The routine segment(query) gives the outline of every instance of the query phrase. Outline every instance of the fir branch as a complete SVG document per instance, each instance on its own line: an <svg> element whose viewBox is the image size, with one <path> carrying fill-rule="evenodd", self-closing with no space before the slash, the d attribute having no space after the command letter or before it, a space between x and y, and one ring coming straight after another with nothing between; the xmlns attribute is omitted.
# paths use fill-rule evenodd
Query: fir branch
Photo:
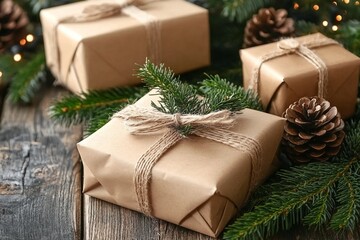
<svg viewBox="0 0 360 240"><path fill-rule="evenodd" d="M11 79L17 71L23 67L25 61L15 62L14 63L13 56L7 53L4 53L0 55L0 70L2 73L2 74L1 78L4 82L9 83Z"/></svg>
<svg viewBox="0 0 360 240"><path fill-rule="evenodd" d="M197 93L197 89L192 85L180 82L179 78L175 77L173 72L168 68L165 67L164 64L156 65L152 63L147 59L144 65L139 68L138 76L140 77L149 88L158 88L159 90L160 100L158 105L152 103L152 106L161 112L173 114L177 113L188 114L201 114L203 107L202 101L198 98Z"/></svg>
<svg viewBox="0 0 360 240"><path fill-rule="evenodd" d="M25 64L15 75L12 79L9 90L9 98L12 102L16 103L21 102L28 103L32 101L37 92L41 87L46 80L45 63L45 56L43 51L39 50L34 57Z"/></svg>
<svg viewBox="0 0 360 240"><path fill-rule="evenodd" d="M215 111L221 109L229 109L232 111L238 111L244 108L249 108L262 111L262 106L258 97L253 91L245 90L240 86L238 86L223 79L218 75L206 75L208 79L206 79L200 83L200 90L205 98L208 105L209 105L210 111Z"/></svg>
<svg viewBox="0 0 360 240"><path fill-rule="evenodd" d="M352 20L342 24L335 38L339 41L344 44L344 47L348 49L351 52L358 56L360 56L360 21L358 20Z"/></svg>
<svg viewBox="0 0 360 240"><path fill-rule="evenodd" d="M126 88L117 88L99 91L91 91L80 96L72 95L65 97L59 101L56 102L50 107L49 112L50 117L57 122L68 125L74 124L85 123L92 119L92 126L102 126L104 118L108 119L113 113L138 98L145 94L146 90L141 87L130 87ZM88 131L93 132L93 127ZM98 117L100 112L102 117ZM99 118L99 122L95 121Z"/></svg>
<svg viewBox="0 0 360 240"><path fill-rule="evenodd" d="M346 230L352 231L356 226L359 220L360 210L360 186L358 172L353 172L350 174L346 175L339 180L338 189L338 194L337 199L339 203L339 207L333 216L330 223L330 227L338 232L342 232ZM359 170L360 163L357 163L357 169Z"/></svg>
<svg viewBox="0 0 360 240"><path fill-rule="evenodd" d="M278 182L270 184L266 186L268 192L266 200L254 208L251 212L247 212L226 229L224 236L225 239L262 239L270 236L281 230L285 230L296 224L304 223L306 225L313 226L317 228L326 227L330 227L335 230L352 230L359 221L360 213L360 188L358 180L358 174L360 170L360 120L353 122L347 127L348 133L339 157L346 159L333 163L312 163L305 165L293 167L289 170L282 170L276 175L281 178Z"/></svg>
<svg viewBox="0 0 360 240"><path fill-rule="evenodd" d="M225 17L227 17L232 21L237 20L235 21L242 22L250 18L252 14L253 14L260 8L265 6L268 1L266 0L254 0L250 1L246 0L223 0L223 12L222 12Z"/></svg>
<svg viewBox="0 0 360 240"><path fill-rule="evenodd" d="M295 22L296 27L294 28L296 29L295 32L297 36L300 36L315 33L321 31L322 28L318 25L314 23L302 20L300 20Z"/></svg>

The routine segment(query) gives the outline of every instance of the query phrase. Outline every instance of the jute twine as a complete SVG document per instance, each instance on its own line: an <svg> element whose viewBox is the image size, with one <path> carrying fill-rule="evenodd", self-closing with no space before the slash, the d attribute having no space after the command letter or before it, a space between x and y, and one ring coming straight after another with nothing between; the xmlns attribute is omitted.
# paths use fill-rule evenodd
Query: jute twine
<svg viewBox="0 0 360 240"><path fill-rule="evenodd" d="M259 91L260 69L263 63L272 59L282 56L290 54L297 54L303 57L315 67L319 73L318 86L318 96L326 99L326 93L328 81L328 70L326 65L323 60L314 53L310 48L312 48L335 44L340 44L334 40L327 38L317 39L307 42L300 44L296 39L292 38L287 38L289 39L284 39L278 42L277 49L274 51L262 56L260 59L260 62L254 70L250 81L249 88L253 89L257 92Z"/></svg>
<svg viewBox="0 0 360 240"><path fill-rule="evenodd" d="M150 182L152 174L152 169L166 151L186 136L182 135L177 129L182 126L191 126L193 130L191 134L212 140L232 147L249 154L252 164L252 174L248 194L258 185L259 178L259 174L261 170L262 148L258 141L252 138L229 130L235 123L237 114L227 110L218 111L205 115L199 115L165 114L154 109L138 107L134 105L130 105L114 115L113 118L119 118L123 119L130 133L135 134L149 134L164 130L165 132L158 141L149 148L140 158L136 163L134 175L134 186L140 211L149 216L152 216L152 209L150 197Z"/></svg>
<svg viewBox="0 0 360 240"><path fill-rule="evenodd" d="M59 25L65 23L77 23L94 21L123 13L137 20L144 26L146 31L147 57L156 64L160 63L161 59L161 24L158 19L137 7L148 3L155 0L116 0L117 3L112 3L92 4L84 8L82 12L77 15L68 17L61 18L51 32L48 32L48 36L51 50L48 54L51 54L50 58L55 60L52 64L53 71L58 78L57 81L66 82L66 76L65 79L61 79L60 52L57 34ZM83 90L78 77L77 78L78 83L82 92ZM77 75L76 69L72 66L73 72Z"/></svg>

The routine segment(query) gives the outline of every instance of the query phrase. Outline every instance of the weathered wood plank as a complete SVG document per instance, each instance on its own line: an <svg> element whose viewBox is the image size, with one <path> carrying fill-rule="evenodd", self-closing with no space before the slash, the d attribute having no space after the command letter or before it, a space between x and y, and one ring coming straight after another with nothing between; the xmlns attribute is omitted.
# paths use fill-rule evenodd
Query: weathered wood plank
<svg viewBox="0 0 360 240"><path fill-rule="evenodd" d="M86 240L108 240L106 239L117 240L137 239L148 240L175 239L179 240L183 239L200 240L212 240L213 238L197 233L158 219L152 219L134 211L129 210L86 195L84 197L84 236Z"/></svg>
<svg viewBox="0 0 360 240"><path fill-rule="evenodd" d="M81 137L82 133L81 127L77 126L70 128L54 124L47 115L47 109L53 98L66 94L64 90L52 88L45 93L44 98L36 104L29 106L12 105L8 100L4 103L0 134L0 239L81 239L81 166L75 146Z"/></svg>

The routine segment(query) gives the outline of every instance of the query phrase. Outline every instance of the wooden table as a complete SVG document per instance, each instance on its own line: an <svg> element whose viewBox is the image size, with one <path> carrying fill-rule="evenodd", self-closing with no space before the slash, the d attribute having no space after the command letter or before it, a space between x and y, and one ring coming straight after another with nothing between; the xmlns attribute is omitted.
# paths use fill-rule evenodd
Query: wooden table
<svg viewBox="0 0 360 240"><path fill-rule="evenodd" d="M141 214L82 194L82 164L75 146L82 137L82 126L76 126L68 127L54 124L47 114L50 103L68 92L60 88L51 87L43 94L41 99L32 105L24 106L11 104L8 100L4 102L1 115L0 142L0 240L57 239L65 240L80 239L108 240L119 239L181 239L208 240L212 238L163 221L146 217ZM296 230L278 235L275 239L334 239L332 238L318 238L319 234L295 229ZM359 231L347 239L360 239ZM0 96L5 96L3 91Z"/></svg>

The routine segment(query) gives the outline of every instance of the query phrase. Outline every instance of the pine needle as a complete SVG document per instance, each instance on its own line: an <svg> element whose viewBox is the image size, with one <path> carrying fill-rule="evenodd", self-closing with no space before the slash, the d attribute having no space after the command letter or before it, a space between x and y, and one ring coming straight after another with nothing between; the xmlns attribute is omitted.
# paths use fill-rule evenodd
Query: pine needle
<svg viewBox="0 0 360 240"><path fill-rule="evenodd" d="M250 0L252 1L246 0L223 0L223 15L233 21L235 20L239 22L242 22L248 19L260 8L265 6L265 4L269 1L265 0Z"/></svg>
<svg viewBox="0 0 360 240"><path fill-rule="evenodd" d="M50 117L57 122L69 126L73 124L86 123L89 121L93 122L91 126L96 126L101 127L104 122L104 118L108 120L111 115L133 101L145 94L147 90L141 87L129 87L125 88L116 88L98 91L91 91L80 96L76 95L68 96L56 102L50 107L49 112ZM95 131L92 128L90 132Z"/></svg>
<svg viewBox="0 0 360 240"><path fill-rule="evenodd" d="M25 103L30 103L43 84L46 80L45 63L45 57L44 52L40 50L36 54L31 60L27 61L23 67L19 70L17 74L15 74L11 81L8 96L10 100L14 103L24 102Z"/></svg>

